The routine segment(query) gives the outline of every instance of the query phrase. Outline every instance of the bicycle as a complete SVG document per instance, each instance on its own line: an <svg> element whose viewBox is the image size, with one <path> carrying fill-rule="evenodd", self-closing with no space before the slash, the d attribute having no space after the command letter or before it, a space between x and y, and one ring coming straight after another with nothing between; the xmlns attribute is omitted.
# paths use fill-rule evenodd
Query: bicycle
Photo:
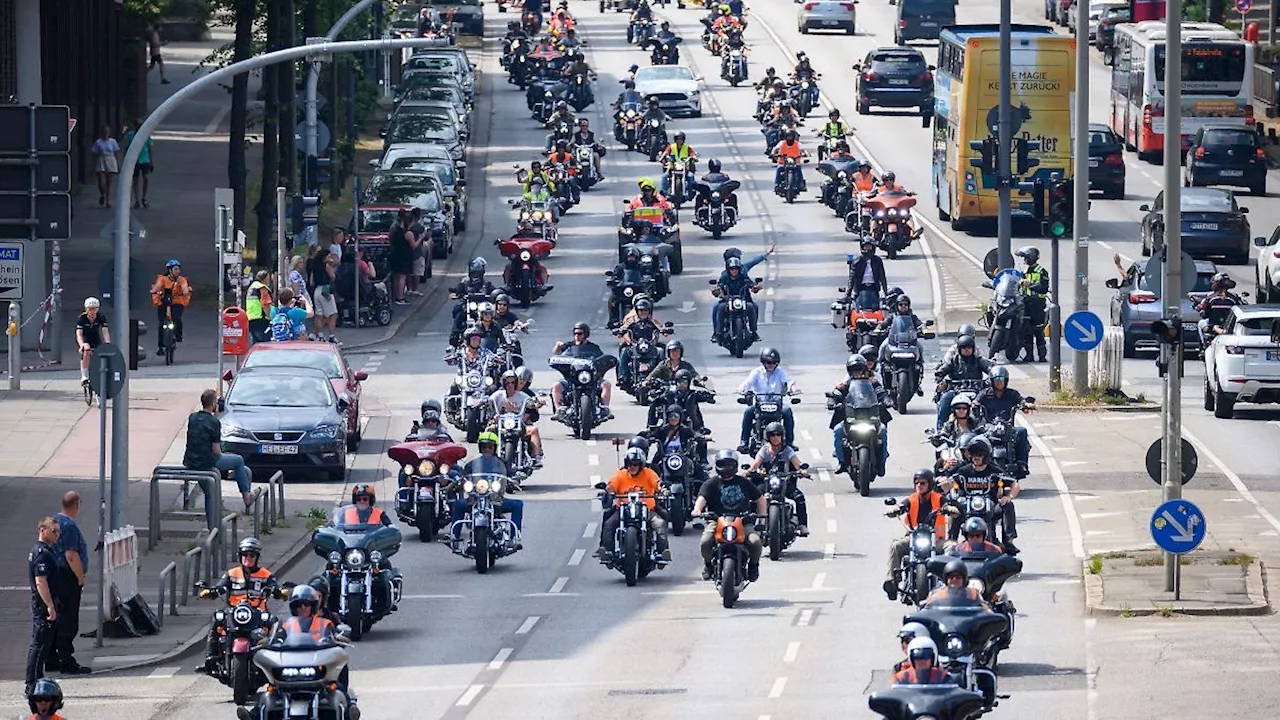
<svg viewBox="0 0 1280 720"><path fill-rule="evenodd" d="M93 388L89 379L85 378L82 382L82 389L86 405L92 407L97 394ZM87 355L91 355L92 350L81 348L81 354L82 358Z"/></svg>
<svg viewBox="0 0 1280 720"><path fill-rule="evenodd" d="M173 365L176 343L174 329L174 321L172 315L172 290L165 289L161 298L161 306L165 311L165 317L159 328L159 347L167 365Z"/></svg>

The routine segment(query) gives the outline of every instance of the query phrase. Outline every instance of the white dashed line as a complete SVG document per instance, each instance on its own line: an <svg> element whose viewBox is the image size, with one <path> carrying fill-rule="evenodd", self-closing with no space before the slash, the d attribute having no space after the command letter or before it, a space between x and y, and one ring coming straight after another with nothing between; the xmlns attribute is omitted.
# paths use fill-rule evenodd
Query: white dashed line
<svg viewBox="0 0 1280 720"><path fill-rule="evenodd" d="M797 641L794 641L789 643L784 654L783 661L785 663L792 663L796 660L801 643Z"/></svg>
<svg viewBox="0 0 1280 720"><path fill-rule="evenodd" d="M774 315L775 303L771 299L765 302L764 316L761 322L764 324L773 324L774 320Z"/></svg>
<svg viewBox="0 0 1280 720"><path fill-rule="evenodd" d="M575 549L570 559L567 564L569 566L578 566L584 558L586 551L585 549L579 548L580 549Z"/></svg>
<svg viewBox="0 0 1280 720"><path fill-rule="evenodd" d="M488 662L487 670L494 671L499 670L514 651L514 649L509 647L500 649L492 661Z"/></svg>
<svg viewBox="0 0 1280 720"><path fill-rule="evenodd" d="M778 677L774 682L769 694L769 699L775 699L782 696L788 679L784 677Z"/></svg>
<svg viewBox="0 0 1280 720"><path fill-rule="evenodd" d="M797 621L797 625L803 627L809 626L811 624L814 611L813 609L806 609L801 611Z"/></svg>
<svg viewBox="0 0 1280 720"><path fill-rule="evenodd" d="M148 676L149 678L158 679L168 678L172 677L179 672L181 668L177 666L168 666L166 667L159 667L153 670Z"/></svg>
<svg viewBox="0 0 1280 720"><path fill-rule="evenodd" d="M594 522L586 524L582 537L585 538L590 538L595 536L596 531L598 524Z"/></svg>
<svg viewBox="0 0 1280 720"><path fill-rule="evenodd" d="M824 493L824 503L826 508L834 508L836 505L836 499L834 493Z"/></svg>
<svg viewBox="0 0 1280 720"><path fill-rule="evenodd" d="M799 431L802 438L806 441L812 441L813 439L812 434L807 430L803 429Z"/></svg>
<svg viewBox="0 0 1280 720"><path fill-rule="evenodd" d="M821 455L821 451L814 447L809 448L812 458L815 460L820 460L822 456Z"/></svg>
<svg viewBox="0 0 1280 720"><path fill-rule="evenodd" d="M599 455L595 454L589 454L587 458L588 464L590 466L598 466L600 463Z"/></svg>
<svg viewBox="0 0 1280 720"><path fill-rule="evenodd" d="M588 447L594 447L597 445L597 441L598 440L593 439L585 441L585 445Z"/></svg>
<svg viewBox="0 0 1280 720"><path fill-rule="evenodd" d="M462 707L468 707L478 696L482 692L484 685L480 684L476 684L470 686L457 701L455 706Z"/></svg>
<svg viewBox="0 0 1280 720"><path fill-rule="evenodd" d="M529 633L540 619L540 616L529 616L515 632L516 635L524 635Z"/></svg>
<svg viewBox="0 0 1280 720"><path fill-rule="evenodd" d="M823 471L819 471L818 475L820 482L831 482L831 474L825 470Z"/></svg>
<svg viewBox="0 0 1280 720"><path fill-rule="evenodd" d="M557 594L561 593L569 581L570 577L559 577L553 584L547 594Z"/></svg>
<svg viewBox="0 0 1280 720"><path fill-rule="evenodd" d="M823 589L827 573L823 572L818 572L815 576L810 589L818 590L816 589Z"/></svg>
<svg viewBox="0 0 1280 720"><path fill-rule="evenodd" d="M828 519L826 522L827 532L833 534L838 533L838 525L836 519Z"/></svg>
<svg viewBox="0 0 1280 720"><path fill-rule="evenodd" d="M830 560L834 559L836 547L835 543L827 543L824 548L823 557L824 560Z"/></svg>

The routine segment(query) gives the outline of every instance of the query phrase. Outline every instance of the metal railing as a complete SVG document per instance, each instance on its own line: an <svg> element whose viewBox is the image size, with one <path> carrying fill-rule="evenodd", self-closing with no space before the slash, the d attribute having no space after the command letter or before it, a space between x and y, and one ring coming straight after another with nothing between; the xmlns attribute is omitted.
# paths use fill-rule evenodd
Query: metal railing
<svg viewBox="0 0 1280 720"><path fill-rule="evenodd" d="M219 526L218 559L218 571L231 565L230 555L237 552L239 543L238 522L238 513L231 513L224 516ZM228 535L228 525L230 529Z"/></svg>
<svg viewBox="0 0 1280 720"><path fill-rule="evenodd" d="M185 607L188 603L193 587L192 568L193 562L195 566L195 572L198 576L203 558L204 550L203 546L197 546L187 551L183 559L182 582L182 591L181 604Z"/></svg>
<svg viewBox="0 0 1280 720"><path fill-rule="evenodd" d="M190 470L180 466L158 466L153 470L149 491L148 528L148 550L154 549L163 537L162 523L164 510L161 499L159 484L163 481L182 482L182 506L184 510L189 510L194 498L190 485L195 484L204 493L206 484L213 492L211 498L215 504L213 518L221 517L224 508L221 487L222 483L220 474L216 471L200 471ZM214 529L212 524L206 523L210 530Z"/></svg>
<svg viewBox="0 0 1280 720"><path fill-rule="evenodd" d="M1106 326L1104 330L1102 342L1088 354L1088 383L1091 388L1101 391L1120 391L1122 384L1122 376L1124 353L1124 329L1117 326Z"/></svg>
<svg viewBox="0 0 1280 720"><path fill-rule="evenodd" d="M159 626L163 628L165 613L164 609L166 597L166 580L168 580L169 615L178 616L177 608L178 604L177 579L176 570L177 566L176 562L170 562L159 574L158 579L159 591L156 617Z"/></svg>
<svg viewBox="0 0 1280 720"><path fill-rule="evenodd" d="M205 569L202 579L207 583L215 576L220 574L225 564L222 557L222 538L219 528L213 528L202 542Z"/></svg>
<svg viewBox="0 0 1280 720"><path fill-rule="evenodd" d="M1267 117L1277 117L1277 111L1280 107L1280 87L1277 87L1277 80L1274 69L1261 64L1255 64L1253 70L1253 95L1254 105L1262 105L1264 110L1263 115Z"/></svg>

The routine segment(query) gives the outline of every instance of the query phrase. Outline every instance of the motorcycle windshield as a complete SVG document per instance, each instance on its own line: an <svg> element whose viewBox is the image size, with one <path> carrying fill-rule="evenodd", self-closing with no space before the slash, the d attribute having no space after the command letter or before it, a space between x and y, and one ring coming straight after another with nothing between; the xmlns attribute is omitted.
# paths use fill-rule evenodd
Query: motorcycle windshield
<svg viewBox="0 0 1280 720"><path fill-rule="evenodd" d="M282 635L278 633L271 643L272 649L289 650L300 650L313 651L331 648L337 645L332 629L327 625L315 636L306 632L292 632Z"/></svg>
<svg viewBox="0 0 1280 720"><path fill-rule="evenodd" d="M873 385L869 379L851 380L845 394L845 405L847 410L862 410L876 408L880 405Z"/></svg>
<svg viewBox="0 0 1280 720"><path fill-rule="evenodd" d="M894 315L888 335L888 339L891 345L904 345L913 346L917 344L918 336L913 318L908 315Z"/></svg>
<svg viewBox="0 0 1280 720"><path fill-rule="evenodd" d="M1019 289L1019 282L1022 276L1020 272L1013 270L1005 270L998 275L994 284L994 293L997 298L1004 299L1013 299L1018 295Z"/></svg>

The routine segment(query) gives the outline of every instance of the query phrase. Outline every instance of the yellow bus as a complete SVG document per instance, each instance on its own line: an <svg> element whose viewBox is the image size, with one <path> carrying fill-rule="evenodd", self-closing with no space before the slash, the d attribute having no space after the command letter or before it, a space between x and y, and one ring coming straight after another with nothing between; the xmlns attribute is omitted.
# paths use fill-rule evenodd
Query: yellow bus
<svg viewBox="0 0 1280 720"><path fill-rule="evenodd" d="M936 71L932 185L941 220L948 221L959 231L979 220L994 219L998 213L997 177L985 174L969 162L982 156L969 145L997 135L999 95L999 26L992 24L950 26L941 32ZM1072 37L1054 34L1048 26L1014 24L1012 28L1012 101L1013 137L1041 142L1041 150L1031 156L1041 160L1030 177L1019 178L1027 182L1059 173L1065 180L1073 175L1071 139L1073 131L1075 43ZM1018 193L1014 190L1014 216L1026 213L1018 209Z"/></svg>

